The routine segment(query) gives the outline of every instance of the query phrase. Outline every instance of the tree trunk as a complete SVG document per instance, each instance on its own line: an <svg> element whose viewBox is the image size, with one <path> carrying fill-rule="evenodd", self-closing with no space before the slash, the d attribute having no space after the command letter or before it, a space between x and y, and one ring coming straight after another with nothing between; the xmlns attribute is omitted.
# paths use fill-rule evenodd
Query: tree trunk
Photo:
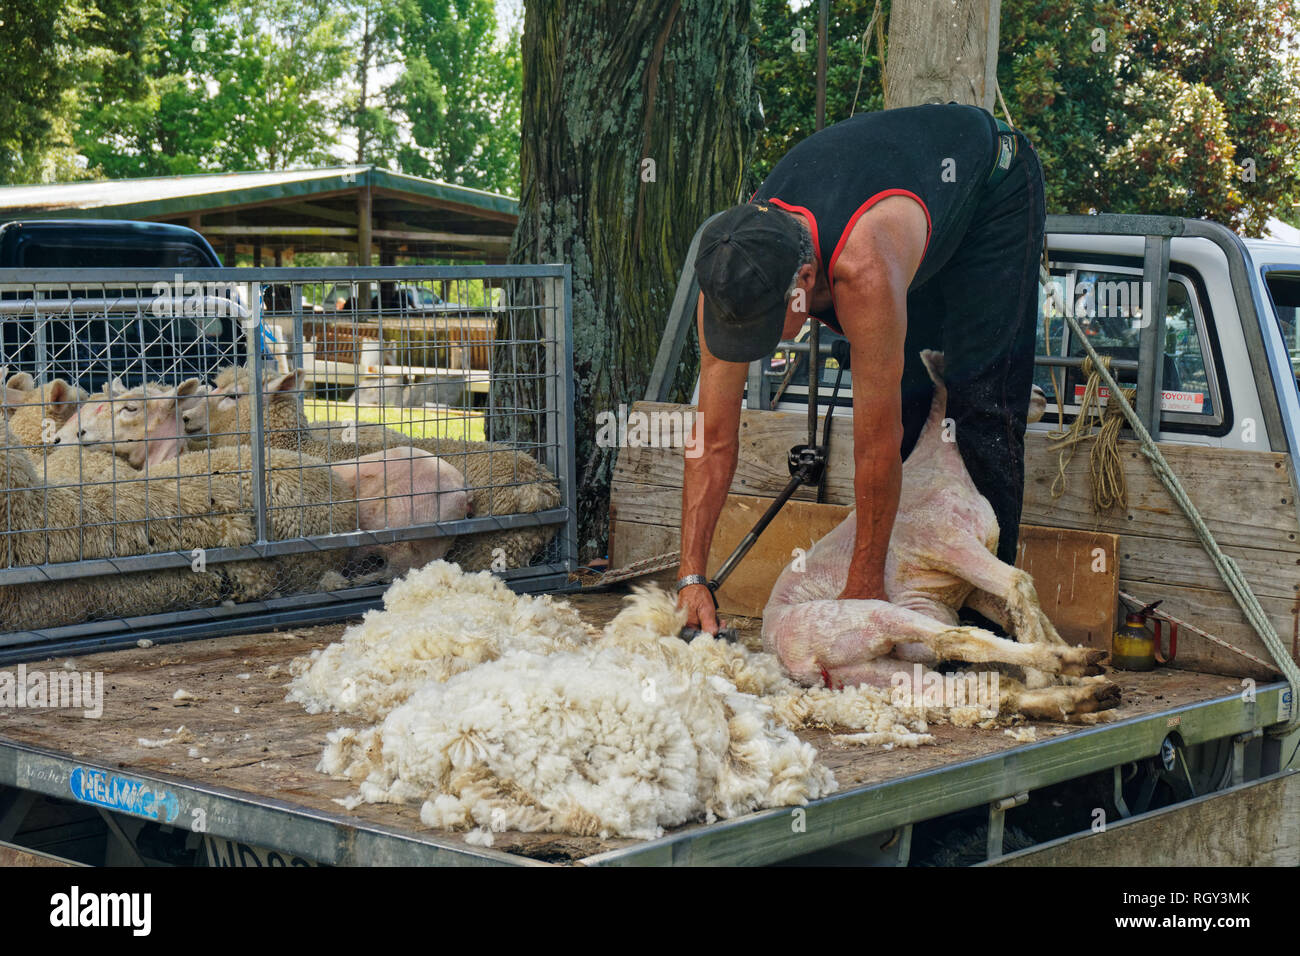
<svg viewBox="0 0 1300 956"><path fill-rule="evenodd" d="M660 4L621 0L532 0L527 4L522 45L523 67L520 218L509 257L515 263L571 263L573 270L573 321L579 550L584 560L606 553L609 483L618 448L598 446L596 416L642 397L690 240L705 217L740 200L743 174L761 123L749 44L750 0L674 0ZM689 348L677 381L693 381L699 354ZM520 405L516 395L502 390L500 405ZM516 426L508 437L531 438Z"/></svg>
<svg viewBox="0 0 1300 956"><path fill-rule="evenodd" d="M955 101L994 111L1000 0L912 0L893 4L890 12L886 66L886 108Z"/></svg>

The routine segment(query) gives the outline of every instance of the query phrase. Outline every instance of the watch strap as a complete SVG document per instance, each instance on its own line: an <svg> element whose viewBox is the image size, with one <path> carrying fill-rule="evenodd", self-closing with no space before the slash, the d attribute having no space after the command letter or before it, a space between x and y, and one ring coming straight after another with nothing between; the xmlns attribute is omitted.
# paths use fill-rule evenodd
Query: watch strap
<svg viewBox="0 0 1300 956"><path fill-rule="evenodd" d="M675 586L675 590L679 593L684 587L695 585L703 585L712 589L709 581L705 575L699 574L689 574L678 579Z"/></svg>

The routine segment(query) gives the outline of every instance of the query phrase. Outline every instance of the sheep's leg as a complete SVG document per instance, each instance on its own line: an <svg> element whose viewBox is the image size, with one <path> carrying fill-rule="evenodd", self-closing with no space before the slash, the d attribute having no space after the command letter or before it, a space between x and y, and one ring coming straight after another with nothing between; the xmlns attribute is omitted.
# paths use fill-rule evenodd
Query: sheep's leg
<svg viewBox="0 0 1300 956"><path fill-rule="evenodd" d="M1074 685L1031 689L998 671L978 675L968 672L944 674L896 658L890 655L865 662L858 667L858 682L890 690L896 703L903 705L917 703L939 707L974 705L993 707L1002 715L1021 715L1032 719L1081 722L1091 722L1082 715L1097 715L1120 704L1120 688L1102 676L1082 678Z"/></svg>
<svg viewBox="0 0 1300 956"><path fill-rule="evenodd" d="M1017 713L1035 719L1062 720L1074 715L1098 714L1119 705L1121 701L1120 687L1103 677L1083 678L1072 684L1033 688L1027 687L1005 676L999 678L1000 711L1004 713Z"/></svg>
<svg viewBox="0 0 1300 956"><path fill-rule="evenodd" d="M1002 601L1005 609L996 620L1022 643L1065 645L1042 611L1031 577L1023 571L1001 561L974 535L958 535L934 548L929 558L932 567L949 573Z"/></svg>
<svg viewBox="0 0 1300 956"><path fill-rule="evenodd" d="M981 589L975 589L967 599L964 605L974 610L1000 626L1012 634L1016 634L1016 623L1006 600ZM1041 607L1036 607L1038 626L1025 635L1025 642L1031 642L1033 637L1038 636L1050 644L1065 645L1068 644L1059 634Z"/></svg>
<svg viewBox="0 0 1300 956"><path fill-rule="evenodd" d="M1082 675L1099 673L1103 652L1089 648L1058 647L1044 644L1024 644L1000 638L976 628L948 626L918 613L878 600L819 600L778 608L764 620L764 643L774 649L792 676L803 683L822 682L836 686L863 682L863 665L889 654L896 644L922 643L931 649L938 660L960 660L972 663L1005 663L1054 673Z"/></svg>

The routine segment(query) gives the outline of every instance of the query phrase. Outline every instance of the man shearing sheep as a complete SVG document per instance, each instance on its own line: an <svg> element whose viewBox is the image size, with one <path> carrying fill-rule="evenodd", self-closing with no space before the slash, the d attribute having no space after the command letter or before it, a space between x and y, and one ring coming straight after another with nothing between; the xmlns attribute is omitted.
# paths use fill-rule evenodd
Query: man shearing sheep
<svg viewBox="0 0 1300 956"><path fill-rule="evenodd" d="M845 337L850 346L857 520L855 548L842 598L884 599L885 559L899 499L901 464L917 439L929 409L931 384L918 355L924 347L943 350L956 442L977 489L991 502L1001 529L998 559L1014 561L1024 483L1024 436L1033 369L1039 267L1045 222L1043 177L1038 159L1027 138L976 107L948 103L863 114L821 130L794 147L775 167L748 203L725 210L701 235L695 266L702 292L697 311L701 356L698 408L704 454L685 460L679 605L688 611L688 625L716 633L718 616L704 576L711 539L736 468L741 400L749 363L773 353L780 339L793 337L811 316Z"/></svg>

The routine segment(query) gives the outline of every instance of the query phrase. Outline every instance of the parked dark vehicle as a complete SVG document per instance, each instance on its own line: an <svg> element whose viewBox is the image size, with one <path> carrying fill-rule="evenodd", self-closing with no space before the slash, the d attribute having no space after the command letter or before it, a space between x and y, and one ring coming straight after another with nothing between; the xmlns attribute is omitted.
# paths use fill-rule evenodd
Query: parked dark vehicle
<svg viewBox="0 0 1300 956"><path fill-rule="evenodd" d="M245 354L237 297L231 292L218 293L225 303L208 303L198 314L160 314L150 306L153 288L71 287L39 290L36 297L43 310L72 298L74 311L67 321L46 323L44 343L37 340L31 309L3 314L3 353L0 364L33 372L44 379L60 376L92 392L103 387L111 377L120 376L128 386L155 379L179 382L188 377L201 376L221 360L242 361ZM0 223L0 269L127 268L187 270L222 266L217 254L199 233L186 227L161 223L111 220L41 220ZM0 300L30 300L30 291L0 292Z"/></svg>

